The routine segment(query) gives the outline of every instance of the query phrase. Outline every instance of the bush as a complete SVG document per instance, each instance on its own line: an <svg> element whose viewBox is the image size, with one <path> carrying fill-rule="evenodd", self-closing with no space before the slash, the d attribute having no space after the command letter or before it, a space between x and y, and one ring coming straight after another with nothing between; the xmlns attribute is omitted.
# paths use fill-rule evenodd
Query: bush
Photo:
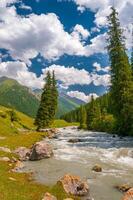
<svg viewBox="0 0 133 200"><path fill-rule="evenodd" d="M9 113L11 122L18 122L19 120L15 111L13 110L9 111Z"/></svg>
<svg viewBox="0 0 133 200"><path fill-rule="evenodd" d="M101 116L100 120L99 118L95 118L91 124L92 129L96 131L100 131L104 132L113 133L115 129L116 120L115 119L113 116L114 115L107 114L102 116Z"/></svg>
<svg viewBox="0 0 133 200"><path fill-rule="evenodd" d="M0 117L5 118L7 117L6 113L5 113L2 111L0 111Z"/></svg>

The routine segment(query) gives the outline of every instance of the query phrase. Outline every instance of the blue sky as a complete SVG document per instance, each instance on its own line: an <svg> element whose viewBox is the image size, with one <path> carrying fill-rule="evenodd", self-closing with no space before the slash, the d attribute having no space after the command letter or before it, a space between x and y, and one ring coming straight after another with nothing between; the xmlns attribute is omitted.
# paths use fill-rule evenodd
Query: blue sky
<svg viewBox="0 0 133 200"><path fill-rule="evenodd" d="M22 84L32 88L41 88L43 85L43 80L48 70L54 70L58 81L59 90L66 92L70 96L79 98L87 102L92 94L96 97L103 94L108 90L110 83L110 70L108 56L106 50L107 22L106 18L110 11L110 7L112 4L112 0L85 0L33 0L4 0L0 2L0 76L7 76L16 79ZM131 29L133 2L130 0L124 0L120 1L116 0L115 5L119 12L119 16L121 23L125 30L124 34L127 36L126 43L127 48L130 53L131 45Z"/></svg>

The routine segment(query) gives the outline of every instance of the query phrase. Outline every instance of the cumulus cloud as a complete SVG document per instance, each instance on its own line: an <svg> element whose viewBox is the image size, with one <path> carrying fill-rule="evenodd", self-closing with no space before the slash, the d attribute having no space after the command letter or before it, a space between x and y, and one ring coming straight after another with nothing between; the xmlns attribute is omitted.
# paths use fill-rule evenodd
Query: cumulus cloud
<svg viewBox="0 0 133 200"><path fill-rule="evenodd" d="M109 13L110 11L110 7L114 5L116 8L118 10L121 21L123 24L127 24L127 21L131 23L132 19L133 2L133 1L129 0L114 0L116 1L110 0L77 0L71 0L73 1L77 4L78 8L78 10L80 10L79 8L82 8L82 11L86 9L90 9L91 11L95 12L95 16L96 20L94 21L98 24L96 25L105 25L106 21L106 17ZM129 16L131 16L131 17L129 20Z"/></svg>
<svg viewBox="0 0 133 200"><path fill-rule="evenodd" d="M1 0L0 3L0 7L4 7L9 6L9 5L20 1L21 0Z"/></svg>
<svg viewBox="0 0 133 200"><path fill-rule="evenodd" d="M44 75L45 75L47 71L55 71L56 78L61 82L61 87L65 88L66 89L71 85L79 84L80 85L90 85L88 84L92 83L96 86L102 85L106 87L110 85L110 75L107 74L103 75L99 75L95 73L90 73L84 69L82 69L80 70L75 67L67 67L59 65L56 65L54 64L42 70Z"/></svg>
<svg viewBox="0 0 133 200"><path fill-rule="evenodd" d="M87 29L83 29L85 28L81 25L77 24L73 29L73 31L71 35L79 40L83 40L81 39L86 40L90 35L90 34L88 30Z"/></svg>
<svg viewBox="0 0 133 200"><path fill-rule="evenodd" d="M5 76L10 78L15 79L21 84L32 88L41 88L43 85L43 77L41 76L38 78L35 73L29 71L29 70L25 63L19 61L13 62L9 61L11 62L4 62L0 63L0 77Z"/></svg>
<svg viewBox="0 0 133 200"><path fill-rule="evenodd" d="M85 69L80 70L74 67L68 67L57 65L53 65L49 66L49 67L42 70L45 75L47 71L55 71L55 73L57 80L61 81L61 82L64 87L68 87L68 86L77 84L84 85L89 85L91 82L91 76L88 71L84 70Z"/></svg>
<svg viewBox="0 0 133 200"><path fill-rule="evenodd" d="M56 14L52 13L38 15L36 14L31 14L25 17L19 16L16 12L15 6L6 7L7 3L3 3L0 7L0 47L8 50L10 54L14 59L23 61L29 65L31 64L30 59L34 58L39 54L48 60L52 60L57 59L61 56L65 54L69 55L84 56L89 56L95 53L105 53L104 44L105 38L105 34L102 34L90 40L90 44L86 44L85 40L87 39L90 34L88 30L81 25L77 24L71 33L65 32L63 25ZM8 0L8 3L15 2L15 0Z"/></svg>
<svg viewBox="0 0 133 200"><path fill-rule="evenodd" d="M79 99L87 103L91 101L91 98L93 95L94 99L95 99L99 97L98 95L94 93L89 93L91 94L87 95L85 93L78 91L70 91L66 93L68 94L67 95L71 96L70 97Z"/></svg>
<svg viewBox="0 0 133 200"><path fill-rule="evenodd" d="M60 88L67 89L69 88L69 86L77 84L78 85L88 85L91 83L92 83L96 86L102 85L106 87L110 85L110 76L107 74L103 75L99 75L95 73L90 73L84 69L82 69L80 70L74 67L68 67L57 65L52 65L44 69L42 69L42 75L41 73L40 77L37 77L35 73L31 72L30 72L28 67L24 62L16 61L7 61L9 62L4 62L0 63L0 76L6 76L10 78L16 79L18 82L31 88L42 88L44 84L44 79L46 76L47 71L51 71L49 72L55 71L56 79L58 80Z"/></svg>
<svg viewBox="0 0 133 200"><path fill-rule="evenodd" d="M97 86L101 85L105 87L107 87L111 85L110 79L110 75L109 74L99 75L95 73L93 74L92 75L92 81L95 86Z"/></svg>
<svg viewBox="0 0 133 200"><path fill-rule="evenodd" d="M93 67L94 67L96 72L100 72L101 71L107 73L110 71L110 67L109 66L103 67L102 67L100 63L95 62L94 64L93 62Z"/></svg>

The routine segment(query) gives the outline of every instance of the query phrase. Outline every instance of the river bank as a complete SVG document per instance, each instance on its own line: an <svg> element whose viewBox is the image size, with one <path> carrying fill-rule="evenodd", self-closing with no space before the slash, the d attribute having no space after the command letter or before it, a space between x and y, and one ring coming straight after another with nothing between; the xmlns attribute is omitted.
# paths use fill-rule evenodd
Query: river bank
<svg viewBox="0 0 133 200"><path fill-rule="evenodd" d="M116 189L115 190L115 186L125 184L133 185L133 138L128 137L122 138L117 136L113 136L109 134L96 132L80 131L78 129L71 127L67 128L61 128L56 138L51 140L47 139L47 142L50 142L53 147L54 151L54 157L52 158L35 162L25 162L24 172L34 172L34 178L37 182L42 183L48 185L53 185L65 174L69 173L80 176L82 179L87 180L90 187L90 192L92 197L96 200L112 200L121 199L123 194ZM102 172L98 173L92 171L92 167L96 164L98 164L103 168ZM80 139L79 142L74 143L70 143L69 140L76 138Z"/></svg>

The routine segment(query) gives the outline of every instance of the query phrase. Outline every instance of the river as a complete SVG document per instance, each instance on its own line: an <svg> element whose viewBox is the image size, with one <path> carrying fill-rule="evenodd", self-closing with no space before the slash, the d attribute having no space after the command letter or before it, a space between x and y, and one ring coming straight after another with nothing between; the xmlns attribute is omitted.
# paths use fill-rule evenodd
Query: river
<svg viewBox="0 0 133 200"><path fill-rule="evenodd" d="M99 132L95 132L79 130L76 127L60 128L58 133L57 138L51 140L47 139L52 145L54 149L54 157L52 158L33 162L29 161L25 163L25 172L33 171L35 180L42 183L46 184L51 185L55 184L63 175L69 173L80 176L83 179L87 180L90 187L90 192L92 197L96 200L121 200L122 193L115 189L115 186L125 184L133 185L133 137L125 137L123 138L115 135L115 136L105 133ZM92 171L92 167L96 164L98 164L103 168L102 172L98 173ZM69 139L77 138L81 140L74 144L68 142Z"/></svg>

